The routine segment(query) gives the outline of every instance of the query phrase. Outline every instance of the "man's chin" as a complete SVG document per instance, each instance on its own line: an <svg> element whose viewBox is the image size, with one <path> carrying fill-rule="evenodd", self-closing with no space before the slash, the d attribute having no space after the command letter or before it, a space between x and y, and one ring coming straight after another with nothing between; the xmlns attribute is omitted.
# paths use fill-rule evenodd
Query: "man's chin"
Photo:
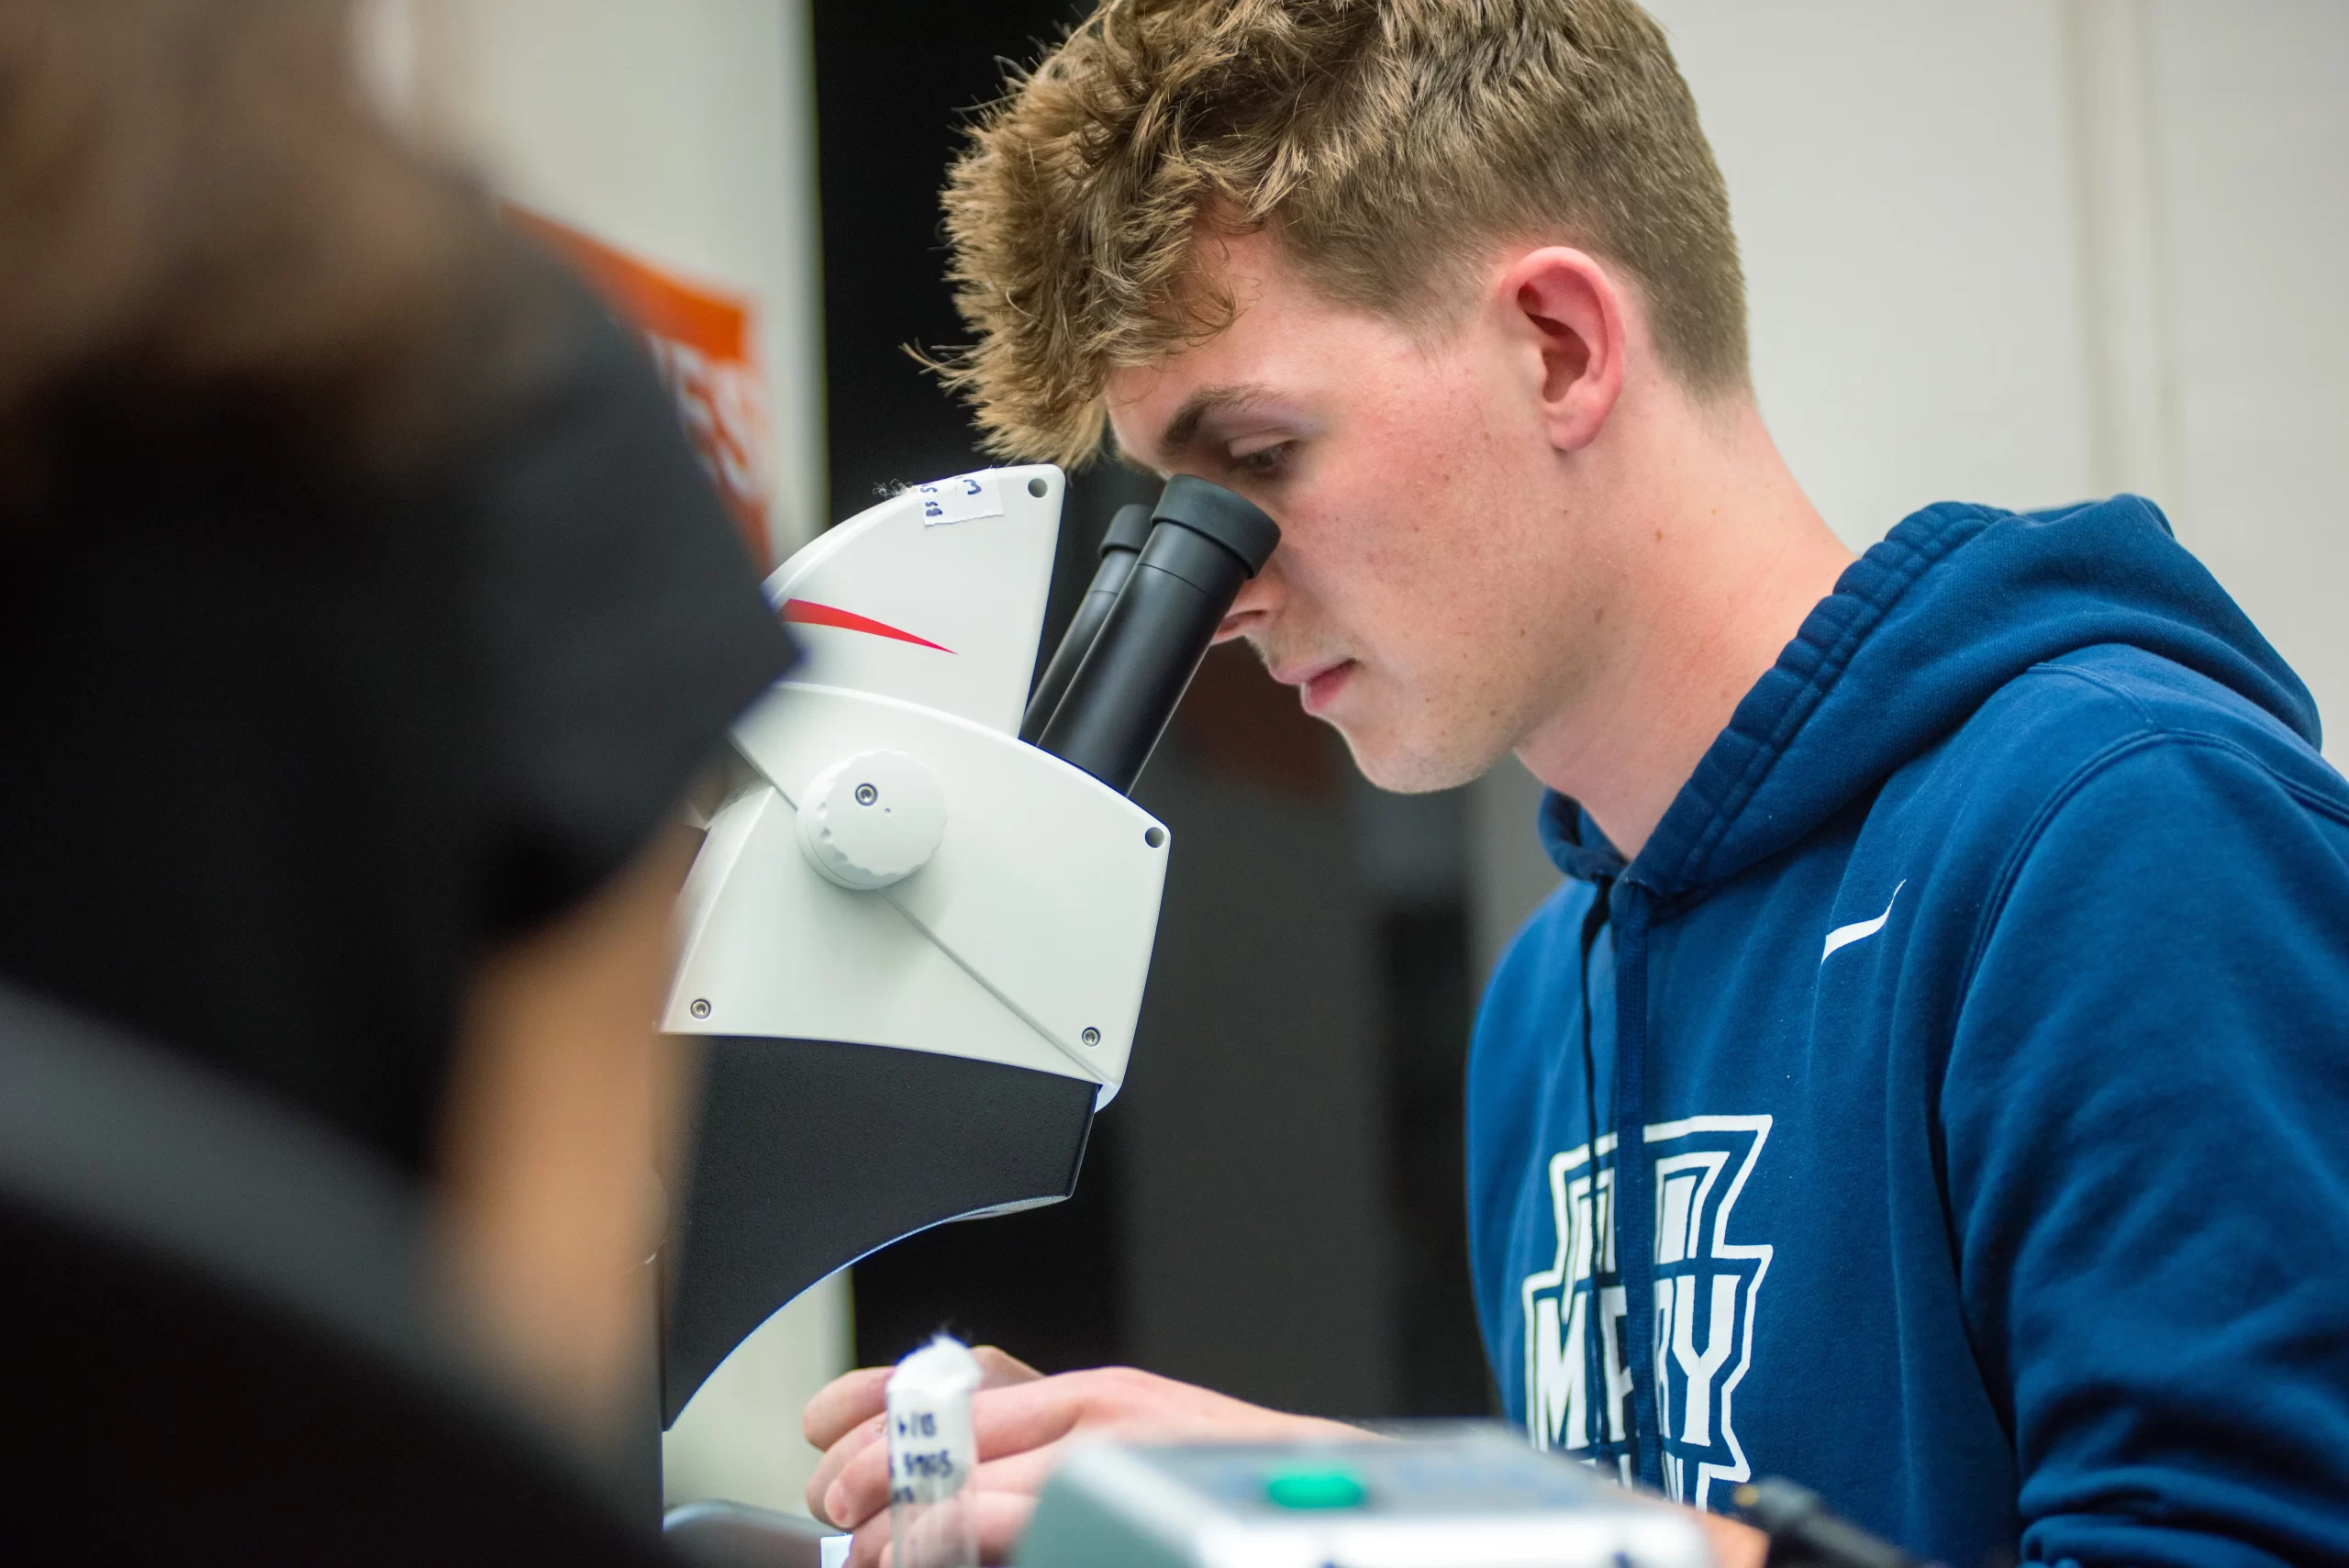
<svg viewBox="0 0 2349 1568"><path fill-rule="evenodd" d="M1361 774L1376 788L1397 794L1431 793L1459 787L1481 778L1506 752L1506 747L1490 751L1453 741L1446 743L1425 738L1408 738L1375 733L1361 733L1339 725Z"/></svg>

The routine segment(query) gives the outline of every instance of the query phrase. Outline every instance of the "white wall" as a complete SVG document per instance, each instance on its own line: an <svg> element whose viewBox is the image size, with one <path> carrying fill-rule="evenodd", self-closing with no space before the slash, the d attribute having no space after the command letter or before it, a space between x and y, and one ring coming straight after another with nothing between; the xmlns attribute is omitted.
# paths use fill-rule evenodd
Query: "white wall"
<svg viewBox="0 0 2349 1568"><path fill-rule="evenodd" d="M2349 419L2349 296L2341 283L2349 226L2349 6L2322 0L1648 0L1668 31L1725 173L1749 282L1754 375L1763 412L1798 479L1842 539L1862 549L1917 506L1952 497L2034 506L2127 488L2149 495L2308 683L2328 719L2349 728L2349 639L2339 628L2349 569L2334 456ZM1474 804L1477 949L1486 962L1553 879L1540 863L1522 771L1505 767Z"/></svg>
<svg viewBox="0 0 2349 1568"><path fill-rule="evenodd" d="M815 128L807 0L373 0L366 49L373 72L417 128L484 171L499 193L657 263L751 298L759 317L758 350L772 400L778 484L773 534L783 553L821 530L826 519Z"/></svg>
<svg viewBox="0 0 2349 1568"><path fill-rule="evenodd" d="M2349 432L2349 291L2343 281L2349 247L2349 8L2332 0L2231 0L2230 5L2143 4L2147 76L2155 106L2152 162L2158 181L2155 242L2165 259L2168 370L2165 403L2176 423L2160 433L2175 452L2172 493L2180 532L2309 684L2335 739L2327 752L2338 765L2349 733L2349 634L2343 631L2343 598L2349 595L2349 530L2343 526L2344 432Z"/></svg>
<svg viewBox="0 0 2349 1568"><path fill-rule="evenodd" d="M1652 7L1666 25L1727 178L1749 282L1754 372L1763 411L1796 473L1831 524L1854 548L1875 541L1910 509L1950 496L2025 506L2086 495L2086 397L2059 8L2042 0L1985 0L1933 5L1862 0L1667 0Z"/></svg>
<svg viewBox="0 0 2349 1568"><path fill-rule="evenodd" d="M419 134L482 171L498 193L656 263L750 297L758 317L758 350L771 397L777 466L773 536L782 554L821 529L825 485L813 98L807 0L373 0L361 17L362 61L392 109ZM770 1319L706 1384L664 1441L665 1481L671 1503L719 1496L794 1510L817 1456L800 1439L800 1410L809 1394L848 1365L852 1346L848 1279L844 1273L812 1289Z"/></svg>

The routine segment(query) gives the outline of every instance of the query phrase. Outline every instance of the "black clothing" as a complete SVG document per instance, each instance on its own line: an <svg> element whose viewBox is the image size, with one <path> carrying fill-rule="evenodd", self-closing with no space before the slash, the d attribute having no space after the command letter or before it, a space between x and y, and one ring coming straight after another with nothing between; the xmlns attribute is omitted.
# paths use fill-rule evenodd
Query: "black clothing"
<svg viewBox="0 0 2349 1568"><path fill-rule="evenodd" d="M564 280L552 361L489 428L451 451L429 479L322 499L208 462L201 478L161 472L110 476L100 497L0 541L0 974L140 1030L296 1101L414 1170L427 1157L462 987L486 950L578 902L644 847L740 709L789 663L790 651L724 510L685 441L672 402L632 338Z"/></svg>

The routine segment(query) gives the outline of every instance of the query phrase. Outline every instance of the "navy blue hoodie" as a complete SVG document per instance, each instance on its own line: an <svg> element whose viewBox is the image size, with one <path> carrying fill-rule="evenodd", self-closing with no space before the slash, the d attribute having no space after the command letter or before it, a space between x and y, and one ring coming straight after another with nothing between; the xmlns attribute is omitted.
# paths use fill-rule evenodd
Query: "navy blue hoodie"
<svg viewBox="0 0 2349 1568"><path fill-rule="evenodd" d="M2349 1561L2349 786L2317 754L2317 717L2304 687L2146 502L2125 498L2037 516L1945 504L1912 516L1853 566L1741 706L1630 866L1569 800L1545 802L1542 835L1568 881L1519 935L1490 984L1471 1059L1468 1118L1472 1241L1482 1324L1503 1396L1539 1444L1579 1452L1717 1510L1744 1477L1791 1476L1875 1531L1945 1563L2233 1564Z"/></svg>

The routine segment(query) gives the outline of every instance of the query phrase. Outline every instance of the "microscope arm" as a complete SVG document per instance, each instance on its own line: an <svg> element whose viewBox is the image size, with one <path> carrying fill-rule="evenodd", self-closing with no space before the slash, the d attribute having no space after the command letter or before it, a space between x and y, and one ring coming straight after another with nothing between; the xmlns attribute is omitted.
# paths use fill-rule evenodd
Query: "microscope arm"
<svg viewBox="0 0 2349 1568"><path fill-rule="evenodd" d="M718 813L685 897L683 957L663 1027L669 1031L831 1040L934 1052L1082 1078L1111 1096L1124 1076L1156 926L1169 840L1166 829L1130 801L1055 757L949 714L868 693L785 682L736 727L735 744L762 777ZM867 892L837 885L807 862L797 828L809 784L832 766L874 752L891 752L926 767L942 784L945 823L925 863L897 882Z"/></svg>

